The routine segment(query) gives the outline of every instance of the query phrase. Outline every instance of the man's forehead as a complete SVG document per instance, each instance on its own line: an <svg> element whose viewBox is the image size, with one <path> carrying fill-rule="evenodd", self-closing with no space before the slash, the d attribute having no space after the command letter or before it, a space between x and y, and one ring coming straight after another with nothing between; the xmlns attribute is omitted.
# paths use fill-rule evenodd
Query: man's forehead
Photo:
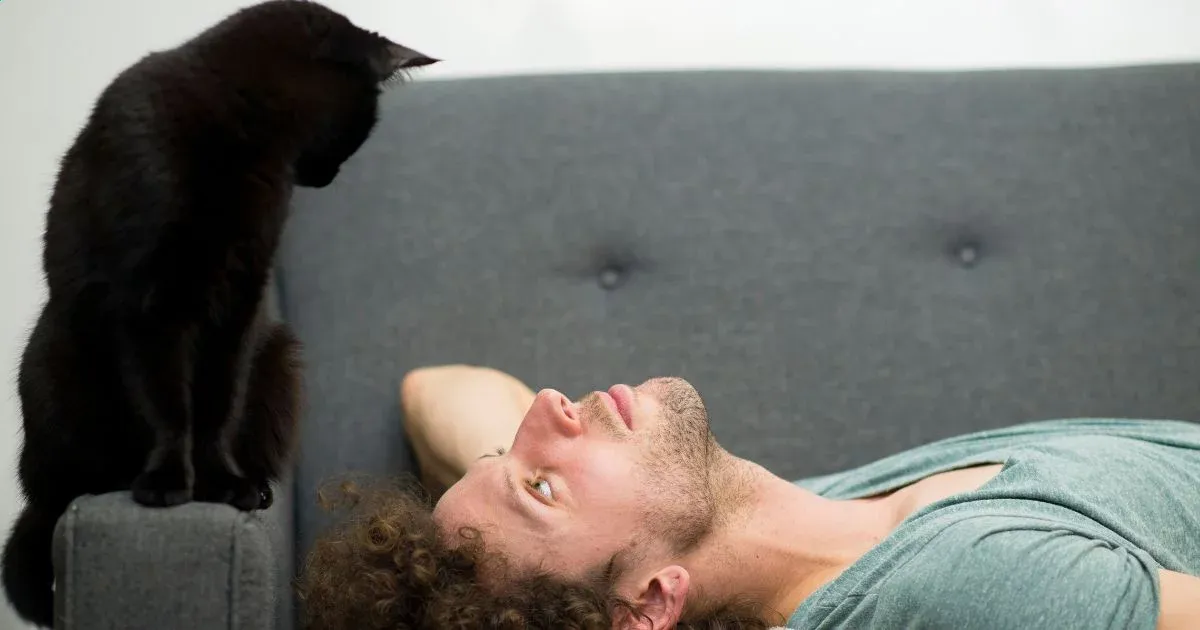
<svg viewBox="0 0 1200 630"><path fill-rule="evenodd" d="M488 546L503 550L507 540L524 534L520 525L507 510L505 504L495 483L489 483L490 478L481 471L472 471L462 478L447 491L436 504L433 513L434 521L448 538L448 543L455 544L460 541L463 528L475 530Z"/></svg>
<svg viewBox="0 0 1200 630"><path fill-rule="evenodd" d="M468 482L465 487L450 489L435 506L433 517L449 546L456 546L466 542L461 533L464 527L477 532L477 538L489 552L500 553L513 568L522 570L547 569L559 574L572 574L583 565L594 561L593 555L603 555L603 548L611 544L609 536L599 532L585 533L560 529L555 532L537 532L522 525L515 515L506 512L494 493L478 492L480 488L465 477L459 483Z"/></svg>
<svg viewBox="0 0 1200 630"><path fill-rule="evenodd" d="M447 545L455 547L469 541L480 543L488 552L499 553L512 568L527 569L549 560L548 552L551 548L542 541L533 540L530 532L522 531L494 509L495 501L494 497L482 496L473 493L454 496L448 492L436 505L433 516ZM464 537L464 528L471 530L474 535L469 538Z"/></svg>
<svg viewBox="0 0 1200 630"><path fill-rule="evenodd" d="M478 484L479 476L469 473L450 487L436 503L432 515L435 522L439 527L449 532L455 532L463 527L482 529L494 527L494 523L489 523L485 513L487 504L486 494L479 492Z"/></svg>

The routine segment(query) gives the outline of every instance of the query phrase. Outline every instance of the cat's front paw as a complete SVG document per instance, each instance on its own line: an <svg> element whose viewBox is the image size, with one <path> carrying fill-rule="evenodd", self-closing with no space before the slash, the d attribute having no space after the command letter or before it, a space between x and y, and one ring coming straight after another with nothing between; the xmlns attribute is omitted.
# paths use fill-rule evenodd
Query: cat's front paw
<svg viewBox="0 0 1200 630"><path fill-rule="evenodd" d="M198 480L195 497L197 501L228 504L242 511L249 511L262 509L262 494L259 484L240 476L223 471L215 474L205 475L202 480Z"/></svg>
<svg viewBox="0 0 1200 630"><path fill-rule="evenodd" d="M139 504L150 507L169 507L189 502L193 497L193 490L187 472L182 465L169 466L165 464L142 472L133 482L131 488L132 497Z"/></svg>

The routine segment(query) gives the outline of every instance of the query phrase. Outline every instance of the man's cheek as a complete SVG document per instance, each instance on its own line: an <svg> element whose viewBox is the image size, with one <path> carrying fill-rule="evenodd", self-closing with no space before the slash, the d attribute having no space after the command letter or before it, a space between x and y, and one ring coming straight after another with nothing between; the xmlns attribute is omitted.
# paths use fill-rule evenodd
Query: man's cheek
<svg viewBox="0 0 1200 630"><path fill-rule="evenodd" d="M629 511L638 503L637 499L646 493L645 484L639 482L629 463L606 462L593 468L588 477L589 481L583 495L588 504L587 509L597 509L602 508L607 511Z"/></svg>

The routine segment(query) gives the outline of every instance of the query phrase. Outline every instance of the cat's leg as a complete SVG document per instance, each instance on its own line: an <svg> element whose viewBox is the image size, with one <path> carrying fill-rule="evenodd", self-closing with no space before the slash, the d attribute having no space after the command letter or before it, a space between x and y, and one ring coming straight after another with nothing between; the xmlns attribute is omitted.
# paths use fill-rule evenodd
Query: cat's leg
<svg viewBox="0 0 1200 630"><path fill-rule="evenodd" d="M257 308L233 308L220 322L212 322L203 329L194 384L196 400L193 456L197 473L195 500L229 504L241 510L255 510L261 503L261 490L258 484L245 475L234 458L232 450L234 433L241 423L257 330Z"/></svg>
<svg viewBox="0 0 1200 630"><path fill-rule="evenodd" d="M194 328L186 326L170 326L152 322L141 321L128 323L120 333L121 374L136 412L148 423L155 433L155 442L142 473L132 483L132 496L138 503L150 506L170 506L185 503L192 499L195 474L192 458L192 392L190 386L194 343Z"/></svg>
<svg viewBox="0 0 1200 630"><path fill-rule="evenodd" d="M234 441L233 450L236 461L245 475L259 486L261 497L260 509L267 509L274 501L270 483L282 477L291 461L298 421L303 405L301 345L285 323L274 323L257 345L247 385L244 414Z"/></svg>

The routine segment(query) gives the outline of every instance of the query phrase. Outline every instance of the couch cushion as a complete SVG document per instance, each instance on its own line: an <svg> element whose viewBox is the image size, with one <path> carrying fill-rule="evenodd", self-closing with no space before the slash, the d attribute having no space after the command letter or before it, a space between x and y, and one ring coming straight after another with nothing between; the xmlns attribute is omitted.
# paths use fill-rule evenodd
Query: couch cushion
<svg viewBox="0 0 1200 630"><path fill-rule="evenodd" d="M418 82L388 94L379 130L329 189L298 192L281 261L284 310L307 345L309 399L297 484L299 553L305 552L321 519L313 504L316 483L347 470L389 473L412 469L397 407L397 383L406 370L429 363L470 362L508 370L535 388L554 386L571 395L664 373L686 376L706 396L717 437L730 449L789 479L829 472L950 434L1043 418L1089 415L1194 418L1200 408L1200 151L1200 65L1095 70L926 73L701 72L499 78Z"/></svg>

